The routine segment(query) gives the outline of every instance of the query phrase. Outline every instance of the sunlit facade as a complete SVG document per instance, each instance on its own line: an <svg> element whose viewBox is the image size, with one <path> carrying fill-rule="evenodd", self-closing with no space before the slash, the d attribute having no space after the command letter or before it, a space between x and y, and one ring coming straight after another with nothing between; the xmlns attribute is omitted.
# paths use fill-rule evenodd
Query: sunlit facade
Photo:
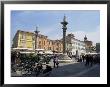
<svg viewBox="0 0 110 87"><path fill-rule="evenodd" d="M48 39L48 37L44 35L38 34L37 40L36 44L35 42L36 36L35 38L35 33L31 32L24 31L18 30L13 39L13 41L12 48L25 48L32 49L34 52L34 50L39 49L39 50L42 49L46 52L47 51L55 52L59 53L60 51L60 54L63 50L63 48L62 41L60 40L52 40ZM37 48L35 49L35 44Z"/></svg>

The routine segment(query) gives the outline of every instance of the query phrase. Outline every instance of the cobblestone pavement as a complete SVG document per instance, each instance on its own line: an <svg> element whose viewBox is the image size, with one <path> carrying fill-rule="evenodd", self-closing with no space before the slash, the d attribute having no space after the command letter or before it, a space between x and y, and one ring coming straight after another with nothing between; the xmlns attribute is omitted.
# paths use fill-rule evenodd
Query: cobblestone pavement
<svg viewBox="0 0 110 87"><path fill-rule="evenodd" d="M65 65L61 64L63 65L58 68L54 68L49 76L50 77L99 77L100 75L100 65L98 64L96 64L92 66L85 66L85 63L83 62L81 63L76 63Z"/></svg>

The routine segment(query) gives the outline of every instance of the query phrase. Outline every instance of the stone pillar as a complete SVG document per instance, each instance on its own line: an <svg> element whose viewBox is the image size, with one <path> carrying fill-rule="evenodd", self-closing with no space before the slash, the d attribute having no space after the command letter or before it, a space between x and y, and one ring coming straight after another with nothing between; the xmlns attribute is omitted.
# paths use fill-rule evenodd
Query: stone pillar
<svg viewBox="0 0 110 87"><path fill-rule="evenodd" d="M64 26L62 27L63 31L63 54L67 53L66 52L66 33L67 27L65 26L69 23L66 21L66 16L64 16L63 22L60 23Z"/></svg>
<svg viewBox="0 0 110 87"><path fill-rule="evenodd" d="M63 54L67 53L66 52L66 31L67 30L63 29Z"/></svg>
<svg viewBox="0 0 110 87"><path fill-rule="evenodd" d="M38 30L37 31L38 27L36 27L35 36L35 49L39 48L38 47L38 35L39 31Z"/></svg>
<svg viewBox="0 0 110 87"><path fill-rule="evenodd" d="M60 23L64 26L62 26L63 32L63 54L59 56L59 60L57 60L61 63L69 63L74 61L69 57L68 56L66 52L66 33L67 27L65 26L69 23L66 21L66 16L64 16L63 22Z"/></svg>

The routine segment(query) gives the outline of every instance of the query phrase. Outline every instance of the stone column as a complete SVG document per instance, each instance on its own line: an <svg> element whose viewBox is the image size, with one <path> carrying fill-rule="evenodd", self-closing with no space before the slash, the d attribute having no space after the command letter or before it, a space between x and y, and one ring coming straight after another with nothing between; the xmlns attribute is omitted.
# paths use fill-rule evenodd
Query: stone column
<svg viewBox="0 0 110 87"><path fill-rule="evenodd" d="M61 63L73 62L71 61L73 60L69 57L68 56L66 53L66 33L67 27L65 26L69 23L66 21L66 16L64 16L63 22L60 23L64 26L62 26L63 32L63 55L60 56L58 61Z"/></svg>
<svg viewBox="0 0 110 87"><path fill-rule="evenodd" d="M35 36L35 49L39 48L38 47L38 36L39 30L38 32L38 27L36 27Z"/></svg>
<svg viewBox="0 0 110 87"><path fill-rule="evenodd" d="M66 16L64 16L63 22L60 23L64 26L62 26L63 32L63 54L67 53L66 52L66 33L67 27L65 26L69 23L66 21Z"/></svg>
<svg viewBox="0 0 110 87"><path fill-rule="evenodd" d="M63 29L63 54L67 53L66 52L66 31L67 30Z"/></svg>

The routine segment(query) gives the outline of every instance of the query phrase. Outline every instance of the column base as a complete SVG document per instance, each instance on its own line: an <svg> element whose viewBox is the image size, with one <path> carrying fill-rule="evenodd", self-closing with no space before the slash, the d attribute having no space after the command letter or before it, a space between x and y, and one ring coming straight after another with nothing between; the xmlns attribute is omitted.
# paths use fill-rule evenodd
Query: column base
<svg viewBox="0 0 110 87"><path fill-rule="evenodd" d="M63 54L59 56L59 61L58 59L59 63L69 63L74 61L66 54Z"/></svg>

